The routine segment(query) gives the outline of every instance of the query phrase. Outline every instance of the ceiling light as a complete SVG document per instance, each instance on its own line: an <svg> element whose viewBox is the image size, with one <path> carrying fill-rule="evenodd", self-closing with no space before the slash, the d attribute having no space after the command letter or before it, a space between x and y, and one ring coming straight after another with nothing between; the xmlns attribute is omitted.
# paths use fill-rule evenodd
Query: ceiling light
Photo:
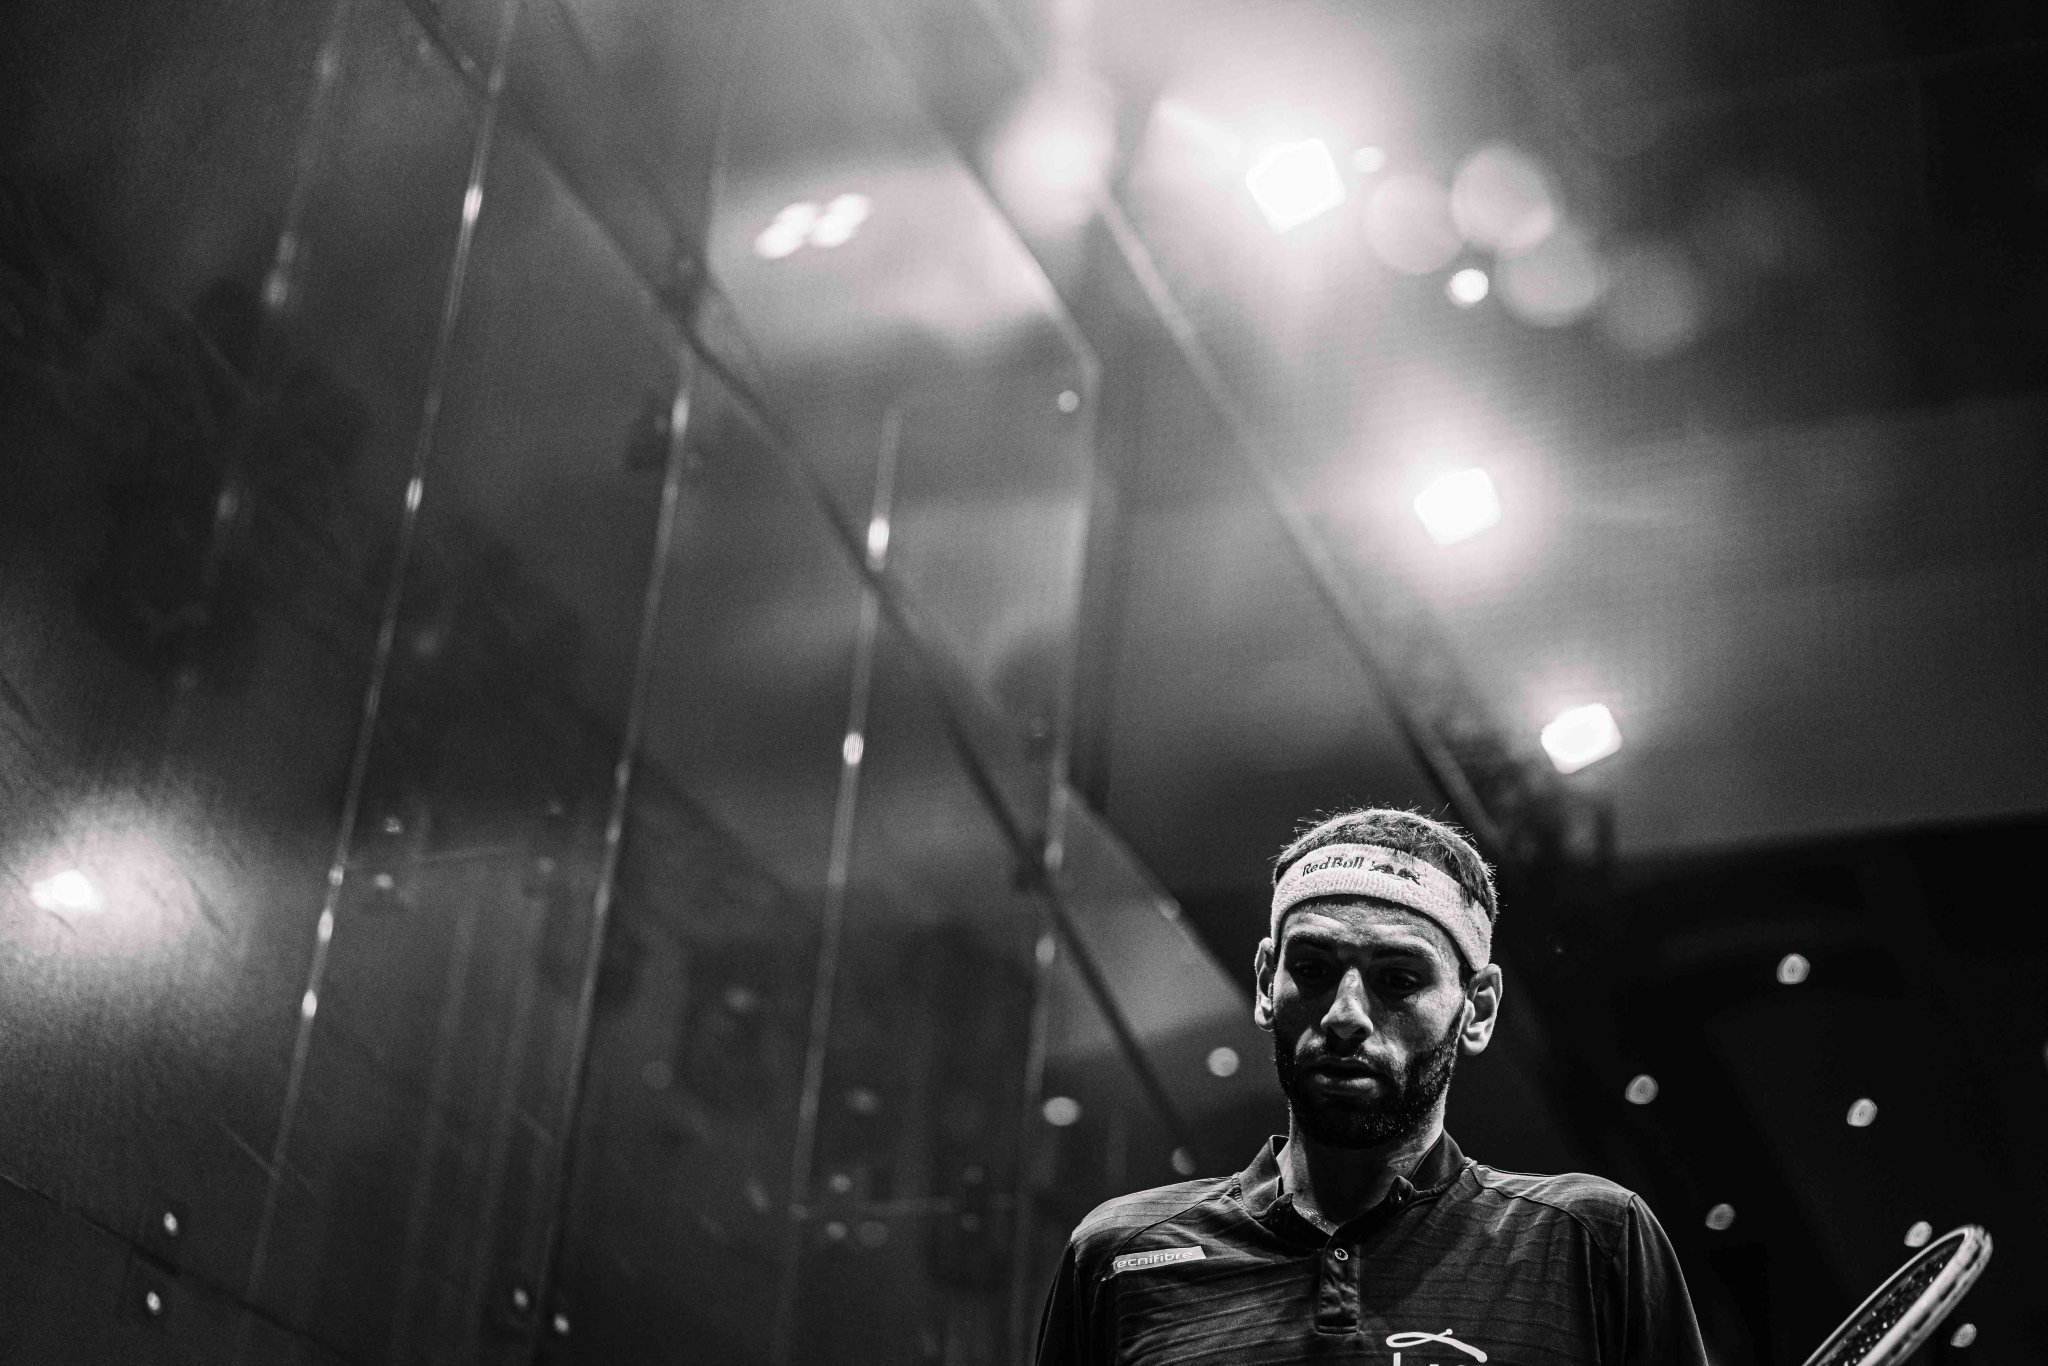
<svg viewBox="0 0 2048 1366"><path fill-rule="evenodd" d="M1431 537L1441 546L1465 540L1497 524L1501 517L1501 506L1493 482L1485 470L1476 467L1451 472L1438 477L1416 497L1412 506Z"/></svg>
<svg viewBox="0 0 2048 1366"><path fill-rule="evenodd" d="M872 212L872 202L867 196L856 193L844 193L833 198L810 226L808 238L813 245L822 248L838 247L848 241Z"/></svg>
<svg viewBox="0 0 2048 1366"><path fill-rule="evenodd" d="M1622 738L1613 716L1604 704L1595 703L1568 709L1543 728L1540 735L1541 744L1559 773L1573 773L1621 749Z"/></svg>
<svg viewBox="0 0 2048 1366"><path fill-rule="evenodd" d="M789 256L803 246L819 216L818 206L806 201L791 204L780 210L774 219L754 240L754 253L763 259L774 260Z"/></svg>
<svg viewBox="0 0 2048 1366"><path fill-rule="evenodd" d="M76 869L67 869L32 884L31 899L38 907L63 916L97 913L105 909L105 898L97 886L82 872Z"/></svg>
<svg viewBox="0 0 2048 1366"><path fill-rule="evenodd" d="M1323 141L1312 139L1278 146L1262 155L1246 175L1246 186L1272 229L1280 233L1313 219L1343 202L1346 192L1331 151Z"/></svg>

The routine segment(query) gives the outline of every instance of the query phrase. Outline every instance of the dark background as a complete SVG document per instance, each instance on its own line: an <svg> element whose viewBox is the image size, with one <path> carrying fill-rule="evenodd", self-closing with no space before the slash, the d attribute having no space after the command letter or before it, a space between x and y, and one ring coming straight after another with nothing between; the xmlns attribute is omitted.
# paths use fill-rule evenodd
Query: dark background
<svg viewBox="0 0 2048 1366"><path fill-rule="evenodd" d="M1241 1165L1283 1120L1245 994L1271 855L1311 813L1369 801L1494 822L1509 1003L1496 1048L1460 1069L1450 1127L1497 1167L1599 1171L1644 1193L1677 1244L1716 1363L1797 1363L1907 1253L1911 1225L1986 1224L1998 1254L1925 1360L2027 1363L2046 1339L2048 949L2035 864L2048 810L2048 549L2048 106L2043 21L2026 4L1087 4L928 0L683 7L577 0L341 0L340 4L17 5L0 43L0 1360L29 1362L1017 1361L1066 1229L1110 1194ZM1446 185L1476 149L1504 144L1537 168L1600 288L1571 316L1536 316L1514 286L1546 263L1463 243L1413 275L1374 255L1374 194L1396 176ZM1339 151L1346 202L1286 235L1267 231L1218 139L1321 136ZM1433 546L1405 507L1430 461L1484 464L1502 492L1503 524L1463 546ZM1533 737L1562 705L1611 707L1625 746L1579 774L1551 775ZM871 206L847 241L763 257L755 242L784 206L852 193ZM1479 796L1454 796L1420 763L1402 722L1452 737ZM1491 296L1454 308L1445 278L1486 269ZM64 872L87 879L93 908L52 901Z"/></svg>

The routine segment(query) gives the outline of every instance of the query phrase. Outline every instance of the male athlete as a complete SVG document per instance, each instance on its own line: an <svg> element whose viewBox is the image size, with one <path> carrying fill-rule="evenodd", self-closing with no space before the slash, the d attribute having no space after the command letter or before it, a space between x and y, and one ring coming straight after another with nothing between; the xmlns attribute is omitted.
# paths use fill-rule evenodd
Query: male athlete
<svg viewBox="0 0 2048 1366"><path fill-rule="evenodd" d="M1497 901L1487 865L1454 827L1410 812L1370 808L1327 819L1297 838L1276 860L1269 935L1256 950L1254 1020L1274 1036L1276 1070L1291 1113L1286 1137L1269 1141L1244 1172L1126 1195L1094 1210L1073 1234L1044 1312L1037 1349L1040 1366L1366 1362L1400 1366L1705 1366L1706 1356L1676 1256L1642 1200L1607 1180L1584 1174L1540 1176L1498 1171L1467 1158L1442 1126L1456 1056L1485 1050L1497 1021L1504 983L1489 951Z"/></svg>

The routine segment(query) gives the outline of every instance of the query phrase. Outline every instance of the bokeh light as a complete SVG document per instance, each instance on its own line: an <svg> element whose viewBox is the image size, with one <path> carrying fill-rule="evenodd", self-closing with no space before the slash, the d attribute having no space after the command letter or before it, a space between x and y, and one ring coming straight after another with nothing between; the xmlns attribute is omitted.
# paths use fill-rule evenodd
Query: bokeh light
<svg viewBox="0 0 2048 1366"><path fill-rule="evenodd" d="M1918 1248L1926 1245L1932 1239L1932 1225L1923 1219L1911 1225L1904 1236L1904 1242L1907 1247Z"/></svg>
<svg viewBox="0 0 2048 1366"><path fill-rule="evenodd" d="M1602 265L1587 240L1568 223L1561 223L1543 242L1524 255L1504 262L1497 271L1497 281L1503 302L1515 316L1535 326L1560 327L1577 321L1600 301L1605 283Z"/></svg>
<svg viewBox="0 0 2048 1366"><path fill-rule="evenodd" d="M1659 1083L1650 1074L1637 1074L1628 1084L1625 1090L1625 1097L1629 1103L1640 1106L1648 1105L1656 1099L1660 1091Z"/></svg>
<svg viewBox="0 0 2048 1366"><path fill-rule="evenodd" d="M1245 175L1246 186L1265 219L1276 232L1284 232L1332 210L1346 199L1346 189L1328 145L1317 138L1277 145L1259 157Z"/></svg>
<svg viewBox="0 0 2048 1366"><path fill-rule="evenodd" d="M1776 966L1775 975L1778 982L1785 985L1796 985L1806 981L1810 973L1809 959L1794 951L1783 956Z"/></svg>
<svg viewBox="0 0 2048 1366"><path fill-rule="evenodd" d="M1018 106L995 139L990 152L990 170L999 198L1027 231L1052 235L1072 231L1087 220L1115 152L1113 102L1108 92L1091 80L1071 74L1039 84Z"/></svg>
<svg viewBox="0 0 2048 1366"><path fill-rule="evenodd" d="M1733 1206L1724 1202L1712 1206L1705 1216L1705 1224L1709 1229L1717 1232L1726 1230L1732 1226L1736 1217L1736 1212Z"/></svg>
<svg viewBox="0 0 2048 1366"><path fill-rule="evenodd" d="M1365 204L1365 229L1369 245L1382 262L1394 270L1413 275L1427 275L1449 264L1465 245L1452 219L1448 193L1434 181L1421 175L1405 174L1391 177L1377 186Z"/></svg>
<svg viewBox="0 0 2048 1366"><path fill-rule="evenodd" d="M1466 540L1498 524L1502 511L1497 492L1490 477L1484 469L1473 467L1443 474L1430 483L1414 500L1413 507L1428 533L1441 546Z"/></svg>
<svg viewBox="0 0 2048 1366"><path fill-rule="evenodd" d="M1208 1054L1206 1064L1212 1075L1221 1078L1233 1076L1240 1069L1241 1061L1236 1049L1226 1046L1218 1046Z"/></svg>
<svg viewBox="0 0 2048 1366"><path fill-rule="evenodd" d="M1196 1161L1193 1153L1185 1147L1177 1147L1171 1155L1171 1165L1176 1173L1185 1177L1194 1175L1196 1168Z"/></svg>
<svg viewBox="0 0 2048 1366"><path fill-rule="evenodd" d="M1467 241L1506 258L1524 254L1548 237L1557 224L1557 214L1546 178L1532 158L1510 147L1493 144L1466 158L1453 177L1450 205L1457 228Z"/></svg>
<svg viewBox="0 0 2048 1366"><path fill-rule="evenodd" d="M1956 1348L1965 1348L1973 1344L1977 1340L1978 1332L1976 1325L1972 1322L1965 1322L1956 1328L1949 1340L1950 1346Z"/></svg>
<svg viewBox="0 0 2048 1366"><path fill-rule="evenodd" d="M1595 703L1566 709L1541 730L1540 742L1559 773L1570 773L1586 767L1618 751L1622 745L1622 736L1610 709L1603 704Z"/></svg>
<svg viewBox="0 0 2048 1366"><path fill-rule="evenodd" d="M1851 1127L1864 1128L1873 1124L1878 1112L1878 1107L1874 1100L1867 1098L1860 1098L1853 1102L1847 1114L1846 1121Z"/></svg>
<svg viewBox="0 0 2048 1366"><path fill-rule="evenodd" d="M1659 245L1641 245L1622 254L1607 267L1608 285L1600 318L1602 329L1618 348L1643 359L1654 359L1678 353L1696 340L1703 330L1706 313L1705 287L1691 263L1676 249Z"/></svg>
<svg viewBox="0 0 2048 1366"><path fill-rule="evenodd" d="M1468 266L1455 272L1446 281L1446 293L1452 302L1461 307L1469 308L1483 301L1490 291L1491 283L1486 271Z"/></svg>
<svg viewBox="0 0 2048 1366"><path fill-rule="evenodd" d="M1047 1123L1055 1127L1068 1127L1078 1122L1081 1116L1081 1107L1078 1101L1069 1096L1053 1096L1044 1101L1041 1114Z"/></svg>

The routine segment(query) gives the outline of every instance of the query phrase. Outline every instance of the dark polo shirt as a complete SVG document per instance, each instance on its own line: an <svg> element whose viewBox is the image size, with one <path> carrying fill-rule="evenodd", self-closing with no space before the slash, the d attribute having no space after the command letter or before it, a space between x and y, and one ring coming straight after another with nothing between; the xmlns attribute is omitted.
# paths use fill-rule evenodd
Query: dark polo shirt
<svg viewBox="0 0 2048 1366"><path fill-rule="evenodd" d="M1270 1366L1296 1362L1359 1362L1435 1366L1484 1361L1493 1366L1705 1366L1705 1353L1676 1257L1658 1223L1638 1197L1609 1181L1585 1174L1538 1176L1498 1171L1467 1159L1447 1133L1381 1203L1328 1236L1298 1212L1282 1187L1275 1137L1245 1171L1227 1179L1185 1182L1111 1200L1087 1216L1070 1241L1040 1324L1040 1366L1146 1366L1167 1362Z"/></svg>

